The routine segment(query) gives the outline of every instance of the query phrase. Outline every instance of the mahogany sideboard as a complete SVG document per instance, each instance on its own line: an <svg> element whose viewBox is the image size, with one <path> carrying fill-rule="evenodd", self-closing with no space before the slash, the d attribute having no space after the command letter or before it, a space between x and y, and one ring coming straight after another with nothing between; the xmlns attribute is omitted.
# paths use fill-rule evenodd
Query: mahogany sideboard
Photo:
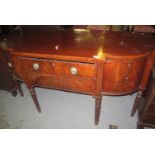
<svg viewBox="0 0 155 155"><path fill-rule="evenodd" d="M105 95L126 95L138 91L138 93L132 111L132 115L134 115L143 92L144 91L149 78L153 63L153 59L152 54L155 48L154 43L155 39L151 34L128 32L109 32L99 31L79 30L76 29L72 30L57 30L50 32L34 32L36 31L23 32L23 34L12 34L8 36L5 51L8 52L10 56L15 78L22 80L27 86L31 94L38 112L42 112L35 92L35 87L41 87L62 90L85 94L92 95L95 99L95 124L98 124L99 120L102 98Z"/></svg>

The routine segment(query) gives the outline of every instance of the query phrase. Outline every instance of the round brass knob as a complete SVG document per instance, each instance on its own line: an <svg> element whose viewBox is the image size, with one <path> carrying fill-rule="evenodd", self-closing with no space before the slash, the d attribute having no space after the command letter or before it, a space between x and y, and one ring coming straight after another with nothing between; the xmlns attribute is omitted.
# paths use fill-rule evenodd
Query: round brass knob
<svg viewBox="0 0 155 155"><path fill-rule="evenodd" d="M8 63L9 68L12 68L12 64L13 63L9 62Z"/></svg>
<svg viewBox="0 0 155 155"><path fill-rule="evenodd" d="M59 49L59 45L56 45L55 48L55 50L58 50Z"/></svg>
<svg viewBox="0 0 155 155"><path fill-rule="evenodd" d="M34 71L35 70L39 70L40 67L38 63L34 63L33 66Z"/></svg>
<svg viewBox="0 0 155 155"><path fill-rule="evenodd" d="M125 79L126 80L130 79L126 76Z"/></svg>
<svg viewBox="0 0 155 155"><path fill-rule="evenodd" d="M75 67L71 67L70 71L72 75L76 75L77 73L77 68Z"/></svg>

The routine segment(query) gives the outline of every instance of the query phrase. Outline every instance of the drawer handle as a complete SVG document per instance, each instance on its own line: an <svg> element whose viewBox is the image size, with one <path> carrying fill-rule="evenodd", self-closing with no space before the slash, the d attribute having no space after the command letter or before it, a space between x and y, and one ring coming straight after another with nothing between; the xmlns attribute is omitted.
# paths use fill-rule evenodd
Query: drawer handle
<svg viewBox="0 0 155 155"><path fill-rule="evenodd" d="M127 75L125 78L126 82L128 79Z"/></svg>
<svg viewBox="0 0 155 155"><path fill-rule="evenodd" d="M13 63L9 62L8 63L9 68L12 68L12 64Z"/></svg>
<svg viewBox="0 0 155 155"><path fill-rule="evenodd" d="M71 67L70 71L72 75L76 75L77 73L77 68L75 67Z"/></svg>
<svg viewBox="0 0 155 155"><path fill-rule="evenodd" d="M40 67L38 63L34 63L33 66L34 71L35 70L39 70Z"/></svg>

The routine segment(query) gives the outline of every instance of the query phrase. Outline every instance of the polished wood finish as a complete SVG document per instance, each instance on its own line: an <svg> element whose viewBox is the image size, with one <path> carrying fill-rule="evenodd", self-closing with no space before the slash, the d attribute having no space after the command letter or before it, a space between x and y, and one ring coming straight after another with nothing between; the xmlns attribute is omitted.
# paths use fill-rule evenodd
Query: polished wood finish
<svg viewBox="0 0 155 155"><path fill-rule="evenodd" d="M128 61L120 60L110 60L104 65L103 74L104 74L103 79L103 87L102 85L103 93L106 94L116 95L128 94L137 91L137 89L139 86L141 81L138 79L141 79L143 73L146 60L146 57L142 58L138 58L134 60L126 60Z"/></svg>
<svg viewBox="0 0 155 155"><path fill-rule="evenodd" d="M17 78L22 80L25 82L29 89L38 111L40 112L40 108L34 89L35 86L56 89L92 95L95 99L95 124L98 124L101 106L102 96L105 95L121 95L130 94L137 91L142 92L144 91L151 71L153 60L151 55L155 48L154 41L155 41L154 37L150 34L127 32L114 32L92 31L86 30L82 31L76 30L58 30L51 32L28 32L21 34L13 34L8 36L5 50L10 53L10 54L14 68L14 72ZM142 96L138 95L136 100L132 116L137 108L137 100Z"/></svg>

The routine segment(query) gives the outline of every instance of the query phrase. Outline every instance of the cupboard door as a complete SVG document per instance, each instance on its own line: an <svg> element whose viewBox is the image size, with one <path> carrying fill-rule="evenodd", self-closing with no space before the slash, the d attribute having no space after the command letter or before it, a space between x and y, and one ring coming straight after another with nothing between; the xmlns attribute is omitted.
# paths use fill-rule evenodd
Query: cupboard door
<svg viewBox="0 0 155 155"><path fill-rule="evenodd" d="M142 78L145 62L144 58L140 60L132 61L119 62L117 61L112 61L108 62L104 65L103 74L103 90L102 88L103 93L111 95L120 94L125 94L136 91L138 88Z"/></svg>

